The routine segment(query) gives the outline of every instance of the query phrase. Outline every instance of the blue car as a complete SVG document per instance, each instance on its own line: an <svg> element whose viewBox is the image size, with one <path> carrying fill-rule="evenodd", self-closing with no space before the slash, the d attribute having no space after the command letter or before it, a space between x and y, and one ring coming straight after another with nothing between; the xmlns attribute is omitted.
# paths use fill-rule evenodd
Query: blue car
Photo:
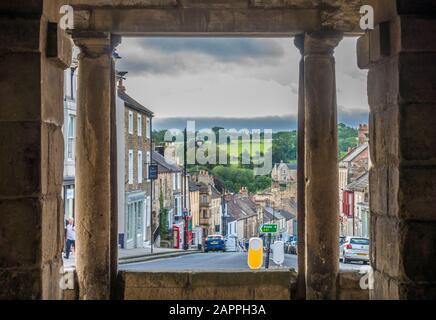
<svg viewBox="0 0 436 320"><path fill-rule="evenodd" d="M212 251L225 251L225 246L224 239L222 235L210 235L206 238L205 242L204 249L205 252Z"/></svg>

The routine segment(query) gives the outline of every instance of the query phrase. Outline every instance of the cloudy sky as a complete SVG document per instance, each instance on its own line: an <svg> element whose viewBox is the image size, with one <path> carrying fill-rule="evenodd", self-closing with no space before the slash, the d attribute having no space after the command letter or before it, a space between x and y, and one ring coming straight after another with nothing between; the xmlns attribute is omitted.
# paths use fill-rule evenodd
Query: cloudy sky
<svg viewBox="0 0 436 320"><path fill-rule="evenodd" d="M297 112L298 90L298 68L300 55L293 43L293 39L213 38L149 38L143 39L125 38L117 52L124 58L118 62L117 69L121 71L128 71L126 85L128 93L137 100L154 111L157 119L164 126L174 125L174 118L220 118L224 121L221 125L236 118L252 118L268 121L271 126L277 125L285 119L295 119ZM354 125L367 119L366 72L358 69L356 62L355 45L357 40L349 38L342 41L336 52L339 119Z"/></svg>

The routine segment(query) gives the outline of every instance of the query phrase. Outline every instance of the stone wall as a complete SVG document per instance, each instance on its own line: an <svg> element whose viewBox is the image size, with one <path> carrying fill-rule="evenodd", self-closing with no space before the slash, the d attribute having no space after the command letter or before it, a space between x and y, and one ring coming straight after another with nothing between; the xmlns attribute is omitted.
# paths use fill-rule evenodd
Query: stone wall
<svg viewBox="0 0 436 320"><path fill-rule="evenodd" d="M120 299L133 300L247 300L292 300L296 298L296 272L291 270L263 270L259 271L248 271L184 272L119 272L119 279ZM338 300L369 300L369 291L360 289L359 281L363 275L353 272L339 273L338 284Z"/></svg>
<svg viewBox="0 0 436 320"><path fill-rule="evenodd" d="M372 167L370 173L371 247L371 262L375 272L375 287L371 297L375 299L434 299L436 295L436 124L436 46L434 39L436 28L435 1L402 1L386 1L375 3L377 25L374 31L359 40L359 66L369 68L368 81L368 93L370 108L370 143Z"/></svg>
<svg viewBox="0 0 436 320"><path fill-rule="evenodd" d="M17 1L12 4L1 3L0 11L9 13L0 17L0 67L2 71L0 78L0 252L0 298L17 299L61 298L58 282L62 261L61 254L63 243L63 208L61 195L63 175L63 157L64 153L62 132L63 118L63 70L71 61L71 43L55 24L60 1Z"/></svg>

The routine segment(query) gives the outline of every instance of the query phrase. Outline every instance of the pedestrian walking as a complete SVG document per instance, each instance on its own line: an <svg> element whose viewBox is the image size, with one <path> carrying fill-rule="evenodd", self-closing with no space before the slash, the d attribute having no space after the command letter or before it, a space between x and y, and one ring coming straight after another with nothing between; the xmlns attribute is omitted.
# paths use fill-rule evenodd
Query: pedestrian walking
<svg viewBox="0 0 436 320"><path fill-rule="evenodd" d="M70 218L68 222L68 224L66 228L66 243L65 258L68 259L71 251L72 245L75 249L75 230L74 219Z"/></svg>

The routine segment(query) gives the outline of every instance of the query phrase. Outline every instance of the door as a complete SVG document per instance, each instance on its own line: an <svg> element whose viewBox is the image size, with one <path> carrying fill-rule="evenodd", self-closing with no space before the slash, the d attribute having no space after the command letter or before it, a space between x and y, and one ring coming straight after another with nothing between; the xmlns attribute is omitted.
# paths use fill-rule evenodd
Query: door
<svg viewBox="0 0 436 320"><path fill-rule="evenodd" d="M143 241L144 229L143 231L144 225L144 208L143 203L144 202L140 201L139 202L135 202L135 231L136 229L135 235L136 233L135 242L135 248L139 248L143 247Z"/></svg>

